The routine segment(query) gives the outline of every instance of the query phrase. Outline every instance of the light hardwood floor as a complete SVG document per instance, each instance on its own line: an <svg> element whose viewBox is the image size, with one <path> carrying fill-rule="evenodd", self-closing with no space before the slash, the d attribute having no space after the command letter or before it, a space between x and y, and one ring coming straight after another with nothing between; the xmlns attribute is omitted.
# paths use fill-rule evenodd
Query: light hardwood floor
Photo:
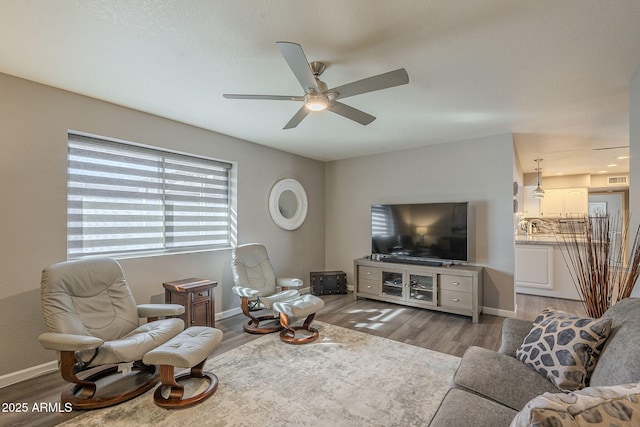
<svg viewBox="0 0 640 427"><path fill-rule="evenodd" d="M499 348L503 317L481 314L479 323L475 324L467 317L369 300L354 301L351 294L322 296L326 306L316 315L316 320L457 356L461 356L468 347L473 345L495 350ZM26 402L30 409L36 404L58 402L61 390L66 384L57 372L49 374L0 389L0 402L9 403ZM532 320L548 305L584 316L584 311L581 302L518 294L516 301L518 308L517 317ZM0 413L0 426L52 426L79 415L81 411L69 413L39 413L29 410L27 413ZM242 325L245 318L241 314L216 322L216 327L222 330L224 334L223 340L212 356L212 358L261 336L243 333Z"/></svg>

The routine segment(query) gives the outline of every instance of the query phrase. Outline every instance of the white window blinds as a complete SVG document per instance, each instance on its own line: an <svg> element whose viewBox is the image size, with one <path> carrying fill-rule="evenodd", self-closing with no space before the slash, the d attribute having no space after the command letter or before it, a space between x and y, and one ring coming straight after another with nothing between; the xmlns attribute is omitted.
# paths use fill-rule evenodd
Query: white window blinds
<svg viewBox="0 0 640 427"><path fill-rule="evenodd" d="M393 215L389 206L379 205L372 205L371 212L371 216L372 220L371 227L372 236L387 236L394 235L395 233L393 221Z"/></svg>
<svg viewBox="0 0 640 427"><path fill-rule="evenodd" d="M195 250L230 246L229 195L229 172L232 164L69 133L68 139L68 189L67 204L68 210L67 253L69 259L89 255L104 255Z"/></svg>

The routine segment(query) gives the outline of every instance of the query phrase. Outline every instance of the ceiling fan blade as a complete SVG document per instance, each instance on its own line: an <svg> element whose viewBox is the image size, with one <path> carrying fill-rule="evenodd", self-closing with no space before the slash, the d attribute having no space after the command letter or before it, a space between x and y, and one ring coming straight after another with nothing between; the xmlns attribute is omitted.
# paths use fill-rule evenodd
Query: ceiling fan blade
<svg viewBox="0 0 640 427"><path fill-rule="evenodd" d="M337 92L337 96L336 99L341 99L352 96L388 88L406 84L409 83L408 75L405 69L401 68L396 70L370 77L350 83L328 90L328 92Z"/></svg>
<svg viewBox="0 0 640 427"><path fill-rule="evenodd" d="M308 115L310 111L303 105L284 127L283 129L289 129L294 128Z"/></svg>
<svg viewBox="0 0 640 427"><path fill-rule="evenodd" d="M275 100L296 101L304 101L304 96L290 96L268 95L262 95L240 94L223 94L223 97L229 99L239 99L262 100Z"/></svg>
<svg viewBox="0 0 640 427"><path fill-rule="evenodd" d="M306 93L312 88L317 91L320 92L314 76L312 72L307 59L300 45L295 43L280 41L276 43L283 56L286 61Z"/></svg>
<svg viewBox="0 0 640 427"><path fill-rule="evenodd" d="M335 101L327 109L346 118L350 119L359 123L363 125L367 125L376 119L376 117L364 112L360 110L339 102Z"/></svg>
<svg viewBox="0 0 640 427"><path fill-rule="evenodd" d="M607 150L620 149L629 148L629 146L627 145L625 146L617 146L611 147L593 148L592 150L596 151Z"/></svg>

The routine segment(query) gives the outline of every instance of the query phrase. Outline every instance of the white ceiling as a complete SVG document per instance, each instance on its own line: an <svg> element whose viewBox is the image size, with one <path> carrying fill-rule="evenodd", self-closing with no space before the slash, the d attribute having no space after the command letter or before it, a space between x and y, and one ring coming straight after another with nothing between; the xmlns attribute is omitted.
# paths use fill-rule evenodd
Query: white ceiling
<svg viewBox="0 0 640 427"><path fill-rule="evenodd" d="M0 0L0 72L10 74L316 159L329 160L513 132L524 172L534 172L535 158L544 157L543 174L596 172L602 170L624 172L629 162L606 168L622 150L595 151L591 148L629 145L628 84L640 66L640 1L496 0L415 1L385 0L239 0L229 1L75 0ZM329 112L310 114L295 130L281 129L301 105L295 102L231 100L222 98L222 93L301 95L303 91L276 47L275 40L300 42L309 60L321 60L329 65L322 78L331 87L402 67L408 71L410 84L349 98L343 102L378 117L371 125L363 126Z"/></svg>

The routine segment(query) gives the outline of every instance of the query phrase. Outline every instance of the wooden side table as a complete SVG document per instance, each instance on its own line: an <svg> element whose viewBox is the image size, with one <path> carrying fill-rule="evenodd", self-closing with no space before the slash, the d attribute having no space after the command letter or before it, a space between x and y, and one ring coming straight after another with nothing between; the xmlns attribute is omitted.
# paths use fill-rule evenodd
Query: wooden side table
<svg viewBox="0 0 640 427"><path fill-rule="evenodd" d="M163 283L165 290L165 303L178 304L185 306L185 312L179 316L185 323L185 328L192 326L202 326L215 327L215 288L219 282L205 279L191 278Z"/></svg>

